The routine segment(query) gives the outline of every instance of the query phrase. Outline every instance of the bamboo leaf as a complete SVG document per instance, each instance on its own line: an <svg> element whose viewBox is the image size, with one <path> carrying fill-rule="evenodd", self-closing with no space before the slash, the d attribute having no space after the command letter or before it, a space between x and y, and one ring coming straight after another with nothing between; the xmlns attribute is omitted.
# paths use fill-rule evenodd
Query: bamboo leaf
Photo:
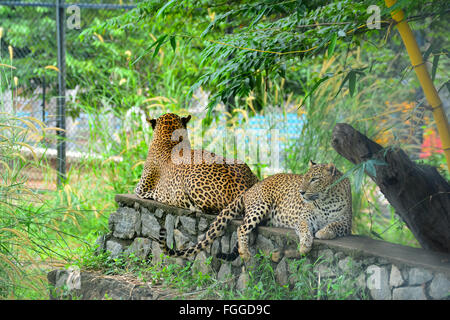
<svg viewBox="0 0 450 320"><path fill-rule="evenodd" d="M306 95L303 100L303 102L306 101L306 100L320 85L322 83L330 78L330 76L329 75L325 75L324 77L320 79L315 83L311 89ZM303 104L302 102L298 108L300 108Z"/></svg>
<svg viewBox="0 0 450 320"><path fill-rule="evenodd" d="M254 25L258 23L264 15L268 9L268 7L265 7L259 14L251 23L249 27L250 28Z"/></svg>
<svg viewBox="0 0 450 320"><path fill-rule="evenodd" d="M340 92L347 81L348 81L349 75L348 73L343 80L335 96L336 97Z"/></svg>
<svg viewBox="0 0 450 320"><path fill-rule="evenodd" d="M166 35L162 35L164 36L161 36L156 40L149 46L145 49L144 53L137 58L132 64L133 66L136 63L150 51L154 46L159 44L161 40L162 39L166 39L164 38L168 36Z"/></svg>
<svg viewBox="0 0 450 320"><path fill-rule="evenodd" d="M350 96L353 97L355 91L356 83L356 72L352 70L352 72L351 70L348 76L349 86L349 88Z"/></svg>
<svg viewBox="0 0 450 320"><path fill-rule="evenodd" d="M362 183L364 178L364 165L363 165L357 170L356 170L354 183L355 185L355 191L358 192L361 188Z"/></svg>
<svg viewBox="0 0 450 320"><path fill-rule="evenodd" d="M161 16L164 11L175 2L176 2L176 0L172 0L168 2L165 5L159 9L156 15L156 17L157 17Z"/></svg>
<svg viewBox="0 0 450 320"><path fill-rule="evenodd" d="M170 39L170 43L174 52L176 51L176 40L175 36L170 36L169 41Z"/></svg>
<svg viewBox="0 0 450 320"><path fill-rule="evenodd" d="M372 177L376 177L376 170L374 165L372 161L371 162L370 160L366 162L365 169L370 176Z"/></svg>
<svg viewBox="0 0 450 320"><path fill-rule="evenodd" d="M153 58L158 54L160 48L164 42L167 37L167 35L164 35L162 36L157 40L158 44L156 46L154 51Z"/></svg>
<svg viewBox="0 0 450 320"><path fill-rule="evenodd" d="M438 89L438 94L442 89L442 88L446 87L449 92L450 92L450 80L446 82Z"/></svg>
<svg viewBox="0 0 450 320"><path fill-rule="evenodd" d="M328 58L329 58L333 55L335 48L337 40L337 33L334 33L332 36L329 47L328 48Z"/></svg>
<svg viewBox="0 0 450 320"><path fill-rule="evenodd" d="M440 56L441 55L434 55L433 60L432 69L431 73L432 81L436 80L435 79L435 77L436 73L439 60Z"/></svg>
<svg viewBox="0 0 450 320"><path fill-rule="evenodd" d="M434 46L432 43L424 54L423 57L424 62L425 60L426 62L428 58L434 48Z"/></svg>

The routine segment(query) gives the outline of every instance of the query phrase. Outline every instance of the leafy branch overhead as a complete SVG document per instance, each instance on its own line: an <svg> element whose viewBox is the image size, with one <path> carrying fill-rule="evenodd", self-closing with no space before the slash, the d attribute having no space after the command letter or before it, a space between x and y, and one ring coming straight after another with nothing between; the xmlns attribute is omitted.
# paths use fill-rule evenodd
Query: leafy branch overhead
<svg viewBox="0 0 450 320"><path fill-rule="evenodd" d="M408 13L416 18L448 13L445 1L427 1L420 3L400 0L394 7L387 9L382 1L369 0L358 2L345 0L337 1L307 1L295 0L275 1L265 0L256 2L252 1L227 1L210 4L210 1L153 1L142 2L137 10L140 17L149 22L161 16L168 18L181 15L210 16L210 23L201 22L199 26L199 34L179 34L175 28L171 33L162 35L148 47L147 53L154 49L154 56L163 44L169 42L174 50L176 46L175 39L200 39L206 44L201 52L201 64L207 71L201 74L186 96L191 96L199 86L214 88L208 107L210 112L219 101L227 101L236 97L247 97L252 90L257 90L260 85L259 78L269 78L273 80L286 78L286 71L292 65L309 57L320 56L330 57L337 51L344 51L374 36L381 38L387 36L393 27L390 11L400 7L407 8ZM355 94L357 79L366 72L361 68L346 70L340 90L347 83L350 95ZM370 5L377 5L380 9L380 29L369 29L366 24L372 12L367 10ZM316 81L305 95L311 95L317 87L331 76L339 76L329 74ZM435 56L433 66L437 66L439 56Z"/></svg>

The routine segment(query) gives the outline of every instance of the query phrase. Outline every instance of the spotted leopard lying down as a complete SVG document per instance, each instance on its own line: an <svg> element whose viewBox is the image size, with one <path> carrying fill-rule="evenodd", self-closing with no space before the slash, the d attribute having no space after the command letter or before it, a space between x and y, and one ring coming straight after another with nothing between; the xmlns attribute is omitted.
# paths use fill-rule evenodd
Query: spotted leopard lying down
<svg viewBox="0 0 450 320"><path fill-rule="evenodd" d="M351 187L348 179L337 180L343 176L333 164L316 164L311 161L309 170L305 175L291 174L277 174L269 177L251 187L242 195L237 198L219 214L206 233L206 238L190 248L179 250L168 248L166 241L166 229L161 229L158 241L166 254L186 258L195 254L204 249L223 234L228 223L238 215L244 214L243 224L238 229L238 242L232 253L227 255L221 254L217 257L227 260L233 260L239 254L244 261L249 260L248 237L251 231L261 222L268 219L274 227L285 227L294 229L299 239L300 247L300 253L305 254L311 250L314 237L320 239L329 239L350 234L352 222L352 206Z"/></svg>

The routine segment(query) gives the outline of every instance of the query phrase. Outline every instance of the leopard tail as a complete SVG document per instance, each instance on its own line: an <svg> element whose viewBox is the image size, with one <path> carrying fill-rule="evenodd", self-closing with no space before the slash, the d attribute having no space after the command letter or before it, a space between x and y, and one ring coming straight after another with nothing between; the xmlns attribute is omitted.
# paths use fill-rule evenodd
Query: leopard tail
<svg viewBox="0 0 450 320"><path fill-rule="evenodd" d="M204 239L191 247L179 250L169 248L167 244L167 231L163 228L160 229L159 237L158 241L163 251L167 255L177 257L187 258L195 255L206 248L209 245L216 239L221 236L222 236L227 226L231 221L231 220L244 212L243 194L241 194L224 209L219 214L209 227Z"/></svg>

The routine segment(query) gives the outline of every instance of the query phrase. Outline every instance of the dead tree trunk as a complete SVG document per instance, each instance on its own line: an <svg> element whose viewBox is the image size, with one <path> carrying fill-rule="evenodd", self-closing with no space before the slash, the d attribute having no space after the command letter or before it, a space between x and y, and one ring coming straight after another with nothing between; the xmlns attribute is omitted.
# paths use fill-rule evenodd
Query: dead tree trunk
<svg viewBox="0 0 450 320"><path fill-rule="evenodd" d="M411 161L402 149L390 147L384 148L366 137L348 124L341 123L336 125L333 131L332 146L339 154L355 164L361 163L370 159L375 159L385 162L385 165L376 165L376 175L372 176L366 171L367 175L378 185L381 191L412 232L422 247L429 250L450 253L450 184L437 172L436 168L426 165L418 165Z"/></svg>

